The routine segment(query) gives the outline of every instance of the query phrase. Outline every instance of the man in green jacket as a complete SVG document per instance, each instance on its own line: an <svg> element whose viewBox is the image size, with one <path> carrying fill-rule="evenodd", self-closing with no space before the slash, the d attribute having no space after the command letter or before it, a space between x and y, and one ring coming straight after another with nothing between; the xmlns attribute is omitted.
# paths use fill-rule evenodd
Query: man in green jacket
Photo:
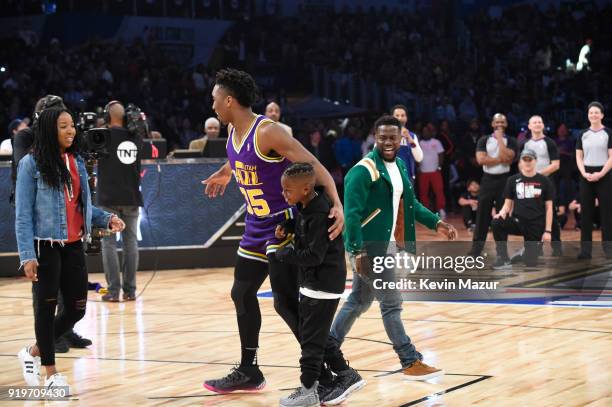
<svg viewBox="0 0 612 407"><path fill-rule="evenodd" d="M345 228L344 236L346 249L349 253L354 270L352 292L338 313L333 323L326 348L325 361L329 368L338 375L333 387L326 392L335 401L345 400L350 393L362 387L365 383L358 373L347 365L340 350L340 346L357 318L368 309L375 298L379 301L384 327L403 368L404 378L411 380L427 380L443 374L442 370L427 365L422 362L422 357L406 334L401 320L402 296L397 290L376 289L373 284L374 279L370 274L372 267L366 259L387 254L393 255L398 245L410 253L415 253L416 240L415 221L443 234L451 241L458 235L453 225L446 223L416 200L406 167L401 159L395 159L401 140L401 123L392 116L383 116L375 122L376 136L375 148L348 172L345 178ZM394 269L387 269L382 273L385 280L394 279Z"/></svg>

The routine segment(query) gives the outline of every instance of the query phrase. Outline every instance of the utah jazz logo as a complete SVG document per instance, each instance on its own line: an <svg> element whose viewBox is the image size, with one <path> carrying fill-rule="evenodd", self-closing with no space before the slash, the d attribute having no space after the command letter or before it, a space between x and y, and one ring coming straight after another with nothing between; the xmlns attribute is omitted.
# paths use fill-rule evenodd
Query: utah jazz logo
<svg viewBox="0 0 612 407"><path fill-rule="evenodd" d="M248 213L254 215L262 217L270 214L269 206L266 200L260 197L265 194L262 189L256 188L251 188L254 186L262 185L257 176L257 167L252 165L247 165L239 161L235 161L234 175L239 186L240 191L244 196L246 201Z"/></svg>
<svg viewBox="0 0 612 407"><path fill-rule="evenodd" d="M246 165L239 161L235 161L235 169L234 174L236 179L239 184L246 186L252 186L261 185L258 179L257 172L257 167L252 165Z"/></svg>

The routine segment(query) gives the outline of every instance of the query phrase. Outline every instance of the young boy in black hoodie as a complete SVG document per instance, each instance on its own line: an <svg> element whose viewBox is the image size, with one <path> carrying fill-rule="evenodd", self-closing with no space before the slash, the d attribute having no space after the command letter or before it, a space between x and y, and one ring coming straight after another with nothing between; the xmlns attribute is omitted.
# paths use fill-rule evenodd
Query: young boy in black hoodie
<svg viewBox="0 0 612 407"><path fill-rule="evenodd" d="M315 175L312 165L305 163L294 163L285 170L281 179L284 197L287 203L298 206L299 212L294 222L287 222L277 227L277 238L283 238L290 233L294 233L295 247L286 246L276 252L276 257L279 261L297 265L299 269L300 299L299 307L301 356L300 361L302 386L289 396L280 400L281 407L294 407L319 406L320 402L317 390L318 382L322 367L326 343L335 312L345 287L346 273L345 255L342 239L329 240L328 229L332 222L329 216L331 205L325 196L314 191Z"/></svg>

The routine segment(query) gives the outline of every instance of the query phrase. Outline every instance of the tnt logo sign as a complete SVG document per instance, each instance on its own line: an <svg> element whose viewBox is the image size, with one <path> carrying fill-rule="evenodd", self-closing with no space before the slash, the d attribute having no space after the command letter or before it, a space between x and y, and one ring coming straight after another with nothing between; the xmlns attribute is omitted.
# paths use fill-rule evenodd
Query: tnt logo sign
<svg viewBox="0 0 612 407"><path fill-rule="evenodd" d="M138 152L137 147L132 141L124 141L119 144L117 151L117 157L122 163L127 165L132 164L136 161Z"/></svg>

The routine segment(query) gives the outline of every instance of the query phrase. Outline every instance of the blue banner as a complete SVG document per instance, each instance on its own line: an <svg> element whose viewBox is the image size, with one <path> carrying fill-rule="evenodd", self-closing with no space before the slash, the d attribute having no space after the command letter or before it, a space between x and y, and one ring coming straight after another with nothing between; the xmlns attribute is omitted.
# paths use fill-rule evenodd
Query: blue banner
<svg viewBox="0 0 612 407"><path fill-rule="evenodd" d="M200 182L218 169L223 161L211 159L194 160L178 160L156 164L143 164L142 192L144 201L139 223L139 247L161 247L202 246L245 202L233 179L223 195L211 200L203 194L204 187ZM4 216L0 217L0 252L16 252L14 208L9 204L9 196L11 188L10 167L0 167L0 211Z"/></svg>

